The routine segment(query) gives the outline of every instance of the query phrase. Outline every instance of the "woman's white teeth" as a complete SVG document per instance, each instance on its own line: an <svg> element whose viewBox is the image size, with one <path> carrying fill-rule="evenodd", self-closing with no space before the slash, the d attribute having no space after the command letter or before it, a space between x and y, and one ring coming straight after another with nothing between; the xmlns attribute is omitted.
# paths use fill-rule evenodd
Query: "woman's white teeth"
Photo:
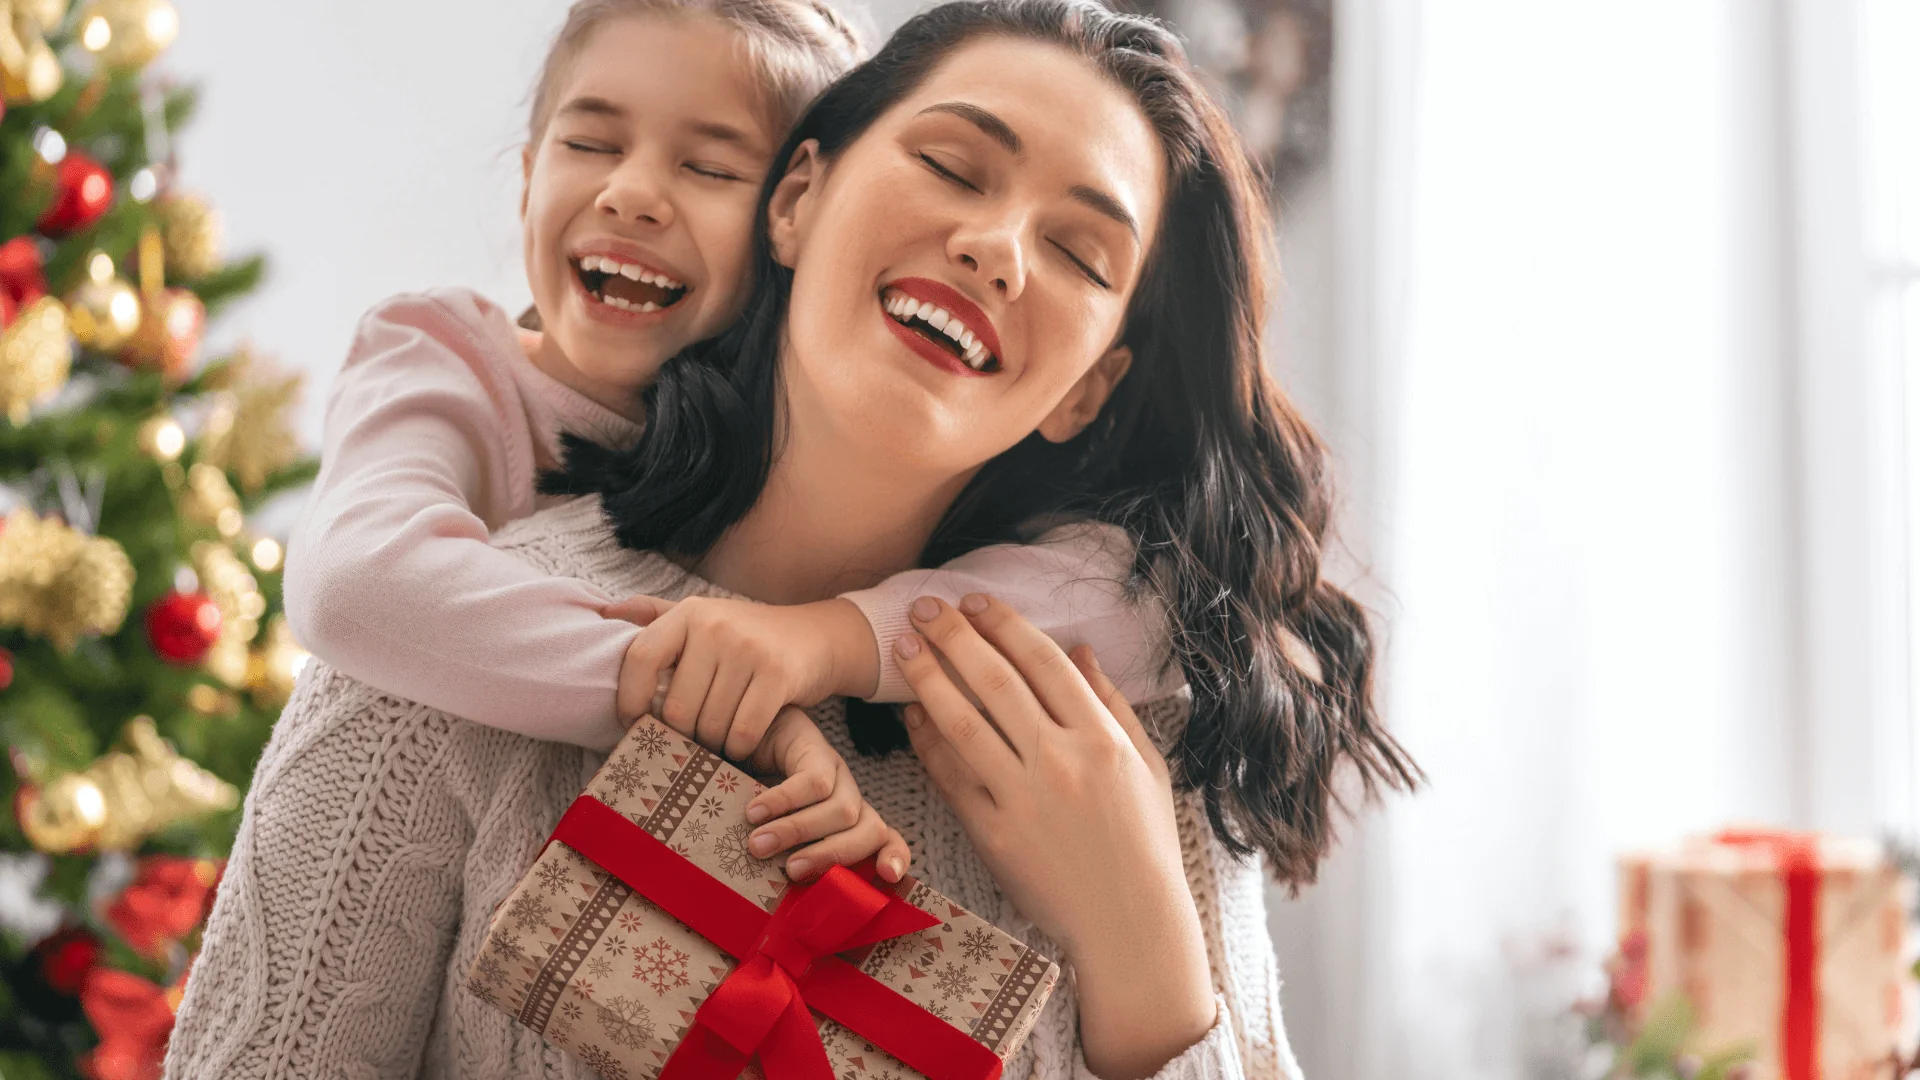
<svg viewBox="0 0 1920 1080"><path fill-rule="evenodd" d="M892 292L883 300L883 309L903 324L914 318L926 323L935 330L946 335L958 345L961 357L974 370L981 370L991 357L973 332L967 328L959 318L930 302L917 300L902 293Z"/></svg>

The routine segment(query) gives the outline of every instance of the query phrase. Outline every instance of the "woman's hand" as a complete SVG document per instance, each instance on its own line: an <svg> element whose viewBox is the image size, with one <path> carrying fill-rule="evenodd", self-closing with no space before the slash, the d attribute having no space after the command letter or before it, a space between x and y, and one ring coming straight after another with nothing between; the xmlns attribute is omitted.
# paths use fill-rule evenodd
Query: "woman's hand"
<svg viewBox="0 0 1920 1080"><path fill-rule="evenodd" d="M954 809L980 856L1018 909L1065 949L1078 984L1083 1048L1090 1068L1108 1078L1148 1075L1206 1034L1215 1020L1215 1006L1204 941L1183 868L1168 768L1134 713L1083 648L1071 660L1055 643L1003 604L983 596L963 598L964 614L930 597L916 601L911 614L923 634L906 634L894 645L901 667L921 702L906 711L910 737L931 779ZM942 669L943 656L981 708Z"/></svg>

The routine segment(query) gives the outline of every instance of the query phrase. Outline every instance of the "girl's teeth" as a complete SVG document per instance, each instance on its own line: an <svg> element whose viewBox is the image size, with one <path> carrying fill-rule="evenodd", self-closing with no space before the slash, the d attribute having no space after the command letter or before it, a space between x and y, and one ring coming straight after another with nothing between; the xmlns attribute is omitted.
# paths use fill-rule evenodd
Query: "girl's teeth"
<svg viewBox="0 0 1920 1080"><path fill-rule="evenodd" d="M619 273L624 277L630 280L638 281L642 279L643 275L643 271L637 266L632 264L627 264L619 267Z"/></svg>

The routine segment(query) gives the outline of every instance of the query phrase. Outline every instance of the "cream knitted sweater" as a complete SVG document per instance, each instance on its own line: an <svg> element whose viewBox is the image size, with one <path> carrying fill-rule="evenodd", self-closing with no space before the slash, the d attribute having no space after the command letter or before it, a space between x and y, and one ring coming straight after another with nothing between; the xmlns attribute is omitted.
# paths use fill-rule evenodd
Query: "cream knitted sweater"
<svg viewBox="0 0 1920 1080"><path fill-rule="evenodd" d="M178 1014L164 1073L170 1080L313 1080L424 1077L470 1080L594 1077L590 1070L468 994L463 985L495 905L504 899L568 804L589 780L603 755L482 726L380 692L315 662L308 666L258 765L235 846ZM1196 803L1183 799L1179 811L1186 870L1202 919L1221 1008L1215 1029L1161 1070L1168 1080L1299 1079L1281 1022L1275 961L1266 926L1261 867L1231 859L1214 840ZM911 753L871 759L852 751L834 705L815 713L850 765L867 799L914 847L913 873L956 901L1055 957L1060 953L1010 906ZM548 573L582 579L613 595L718 593L657 555L622 550L590 496L537 514L501 529L494 542ZM1071 979L1049 1001L1031 1037L1006 1070L1010 1080L1077 1080L1090 1076L1079 1048ZM1177 697L1141 708L1147 727L1164 734L1185 715Z"/></svg>

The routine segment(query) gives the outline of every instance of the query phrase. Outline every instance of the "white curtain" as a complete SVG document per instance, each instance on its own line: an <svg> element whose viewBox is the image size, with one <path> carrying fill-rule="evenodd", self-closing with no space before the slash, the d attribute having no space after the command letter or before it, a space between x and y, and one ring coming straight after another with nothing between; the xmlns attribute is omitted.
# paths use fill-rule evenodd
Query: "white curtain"
<svg viewBox="0 0 1920 1080"><path fill-rule="evenodd" d="M1821 472L1859 464L1803 451L1832 414L1809 411L1832 375L1816 369L1802 268L1825 237L1809 234L1804 103L1810 74L1802 23L1843 46L1846 3L1738 0L1351 0L1339 6L1337 157L1326 187L1286 208L1289 286L1282 302L1287 377L1332 440L1347 480L1346 574L1381 613L1388 632L1384 699L1391 724L1429 774L1430 787L1362 820L1318 887L1274 909L1291 1034L1316 1079L1557 1077L1575 1033L1550 1019L1594 983L1614 930L1613 856L1736 821L1873 829L1873 725L1842 715L1860 650L1819 659L1823 631L1858 625L1862 613L1808 557L1849 558L1858 508L1827 491Z"/></svg>

